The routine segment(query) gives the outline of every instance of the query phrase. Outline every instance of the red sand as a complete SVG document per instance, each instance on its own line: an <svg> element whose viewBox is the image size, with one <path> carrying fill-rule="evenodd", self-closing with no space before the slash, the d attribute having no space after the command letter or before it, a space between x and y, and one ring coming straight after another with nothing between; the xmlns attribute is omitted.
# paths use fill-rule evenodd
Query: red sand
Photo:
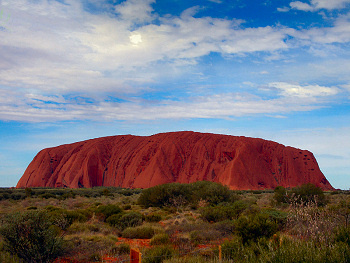
<svg viewBox="0 0 350 263"><path fill-rule="evenodd" d="M285 146L274 142L261 139L223 135L188 132L171 132L145 137L128 135L105 137L45 149L38 153L27 169L17 185L18 188L30 187L68 187L72 188L102 186L111 186L131 188L146 188L161 184L174 182L187 183L204 180L217 182L227 185L230 189L245 190L272 189L280 185L286 187L294 187L306 183L312 183L327 191L333 189L320 170L312 153L308 151Z"/></svg>

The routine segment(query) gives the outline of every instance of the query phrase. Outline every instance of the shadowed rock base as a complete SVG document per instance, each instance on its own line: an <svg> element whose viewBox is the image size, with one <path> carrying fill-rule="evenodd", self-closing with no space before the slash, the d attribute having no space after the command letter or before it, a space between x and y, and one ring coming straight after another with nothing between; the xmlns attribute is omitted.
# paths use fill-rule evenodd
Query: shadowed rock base
<svg viewBox="0 0 350 263"><path fill-rule="evenodd" d="M67 187L72 188L102 186L111 186L131 188L146 188L161 184L174 182L187 183L204 180L222 183L231 189L244 190L272 189L278 186L293 187L306 183L311 183L325 190L334 189L321 172L315 159L311 152L290 147L262 139L191 132L171 132L144 137L128 135L105 137L45 149L39 152L27 168L17 185L18 188L31 187Z"/></svg>

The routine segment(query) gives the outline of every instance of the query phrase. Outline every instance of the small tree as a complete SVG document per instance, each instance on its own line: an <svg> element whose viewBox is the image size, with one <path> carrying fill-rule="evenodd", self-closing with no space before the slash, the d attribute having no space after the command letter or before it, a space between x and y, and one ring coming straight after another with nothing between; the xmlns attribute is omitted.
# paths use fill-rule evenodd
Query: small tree
<svg viewBox="0 0 350 263"><path fill-rule="evenodd" d="M3 237L5 249L12 254L16 255L20 258L29 263L42 263L51 262L62 254L63 254L63 242L62 238L58 236L58 231L47 214L41 211L29 211L31 212L9 214L8 216L4 218L0 230L0 235Z"/></svg>

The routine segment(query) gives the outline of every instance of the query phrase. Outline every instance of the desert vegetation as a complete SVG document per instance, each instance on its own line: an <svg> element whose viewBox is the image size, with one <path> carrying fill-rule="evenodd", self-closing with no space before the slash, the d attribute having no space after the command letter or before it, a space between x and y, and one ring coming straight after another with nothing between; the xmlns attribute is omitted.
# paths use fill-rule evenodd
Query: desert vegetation
<svg viewBox="0 0 350 263"><path fill-rule="evenodd" d="M145 189L130 189L99 187L88 189L52 189L46 188L0 189L0 262L8 263L47 262L129 262L130 249L137 248L142 254L142 262L164 262L168 263L183 262L193 263L216 262L350 262L350 191L340 191L324 192L313 185L307 184L289 190L279 186L275 190L255 191L232 191L219 184L205 181L188 184L167 184Z"/></svg>

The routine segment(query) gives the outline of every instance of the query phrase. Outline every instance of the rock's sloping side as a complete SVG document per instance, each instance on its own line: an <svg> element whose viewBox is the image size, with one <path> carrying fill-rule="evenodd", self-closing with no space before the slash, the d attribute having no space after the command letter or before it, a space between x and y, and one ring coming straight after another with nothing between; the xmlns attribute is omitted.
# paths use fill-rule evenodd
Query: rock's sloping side
<svg viewBox="0 0 350 263"><path fill-rule="evenodd" d="M174 182L187 183L203 180L218 182L228 186L232 189L272 189L280 185L286 187L294 187L304 183L312 183L326 190L333 189L320 170L312 152L284 146L275 142L253 138L191 132L171 132L145 137L131 135L104 137L46 149L40 151L30 164L17 184L18 188L31 187L68 187L72 188L102 186L115 186L133 188L146 188L161 184Z"/></svg>

